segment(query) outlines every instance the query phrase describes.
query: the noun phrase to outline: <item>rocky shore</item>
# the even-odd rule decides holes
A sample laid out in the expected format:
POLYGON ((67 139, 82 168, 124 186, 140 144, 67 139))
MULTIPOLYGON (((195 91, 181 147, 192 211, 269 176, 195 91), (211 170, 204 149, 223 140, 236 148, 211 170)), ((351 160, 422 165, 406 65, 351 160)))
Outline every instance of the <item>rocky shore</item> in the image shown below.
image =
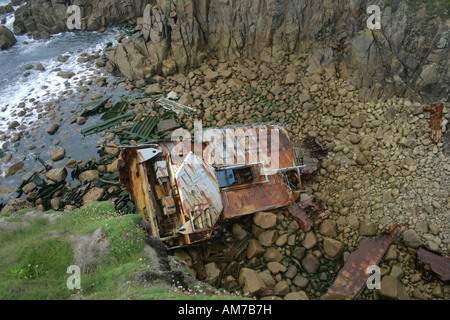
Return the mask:
MULTIPOLYGON (((119 101, 121 95, 150 98, 146 102, 127 103, 127 111, 134 112, 135 117, 123 125, 143 120, 147 117, 165 114, 151 97, 177 92, 181 103, 196 109, 196 114, 181 114, 175 117, 182 127, 192 131, 194 121, 201 120, 204 127, 275 121, 286 125, 295 146, 308 136, 317 137, 328 146, 329 153, 313 180, 305 180, 305 189, 300 201, 319 196, 331 212, 329 218, 307 233, 303 232, 286 208, 243 218, 228 225, 225 246, 208 243, 199 248, 177 250, 173 253, 184 261, 198 279, 227 290, 262 299, 320 299, 334 280, 351 252, 355 251, 362 237, 374 237, 394 224, 409 225, 407 229, 389 248, 381 263, 383 290, 365 290, 359 299, 450 299, 450 286, 436 279, 425 281, 416 265, 416 252, 421 245, 444 255, 450 254, 450 166, 448 161, 450 133, 447 129, 450 113, 448 105, 444 103, 443 141, 435 145, 430 138, 429 114, 422 112, 428 103, 415 94, 395 95, 406 91, 392 91, 371 83, 361 89, 349 76, 353 71, 332 59, 333 49, 319 48, 311 53, 292 53, 279 47, 254 58, 236 57, 210 57, 203 55, 197 66, 184 70, 167 59, 159 64, 161 76, 151 72, 138 78, 123 71, 130 70, 136 75, 138 70, 117 60, 121 50, 134 50, 142 27, 136 22, 134 36, 120 35, 120 46, 82 55, 78 62, 93 70, 93 76, 79 78, 69 70, 55 70, 66 82, 67 90, 58 98, 72 101, 71 108, 115 94, 103 104, 104 109, 109 110, 119 101), (203 259, 233 248, 245 242, 245 248, 233 262, 209 261, 203 259), (118 79, 107 75, 118 68, 127 77, 118 79)), ((25 127, 18 121, 8 122, 8 130, 0 133, 2 144, 2 161, 7 167, 4 174, 5 181, 24 173, 24 154, 15 154, 11 151, 26 138, 51 138, 51 144, 39 144, 38 148, 47 152, 47 160, 37 174, 46 187, 61 185, 61 189, 51 189, 48 203, 37 197, 39 179, 22 186, 23 198, 13 200, 4 206, 2 213, 34 206, 41 210, 72 210, 78 205, 61 203, 64 188, 85 187, 79 205, 102 200, 117 201, 119 186, 98 184, 99 180, 117 173, 118 134, 104 131, 89 140, 82 140, 81 130, 98 123, 98 116, 75 117, 75 123, 67 123, 70 111, 62 110, 58 100, 36 103, 38 116, 52 121, 46 126, 25 127), (100 149, 87 157, 80 152, 73 154, 70 149, 59 145, 70 137, 84 144, 98 145, 100 149), (69 129, 60 130, 62 122, 69 129)), ((442 67, 448 52, 448 44, 436 58, 429 49, 428 57, 437 59, 436 66, 442 67)), ((353 40, 364 42, 375 35, 361 33, 353 40)), ((423 70, 432 71, 422 59, 419 79, 424 79, 423 70)), ((357 55, 355 46, 341 61, 357 55)), ((20 108, 25 118, 28 113, 29 101, 20 108)), ((127 211, 128 201, 122 201, 119 210, 127 211)), ((34 172, 29 172, 20 180, 28 180, 34 172)), ((429 96, 436 98, 441 95, 437 90, 429 96)), ((446 82, 435 78, 441 84, 446 82)))

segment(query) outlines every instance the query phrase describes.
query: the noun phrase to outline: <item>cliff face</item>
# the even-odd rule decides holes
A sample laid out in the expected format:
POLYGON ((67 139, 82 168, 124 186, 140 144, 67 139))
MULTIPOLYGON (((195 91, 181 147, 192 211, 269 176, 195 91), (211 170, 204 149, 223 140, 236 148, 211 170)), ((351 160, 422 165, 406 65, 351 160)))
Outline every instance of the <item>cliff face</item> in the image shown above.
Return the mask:
MULTIPOLYGON (((323 68, 328 72, 337 72, 358 87, 367 88, 361 92, 366 99, 387 95, 409 96, 431 102, 448 99, 450 78, 449 61, 449 46, 450 22, 444 0, 418 6, 416 1, 391 0, 387 6, 385 1, 361 0, 324 0, 320 1, 304 0, 206 0, 166 1, 134 0, 130 1, 108 0, 94 1, 90 0, 70 1, 66 3, 79 5, 82 9, 82 29, 93 30, 143 16, 146 3, 151 4, 150 23, 142 23, 142 19, 138 19, 140 31, 122 42, 110 57, 109 68, 135 79, 148 77, 156 73, 164 75, 182 71, 200 64, 207 57, 230 59, 241 57, 252 57, 272 63, 282 60, 288 54, 312 53, 309 59, 311 73, 323 68), (366 21, 370 15, 366 12, 368 5, 378 4, 382 11, 382 30, 367 30, 366 21)), ((33 32, 41 29, 53 34, 65 30, 66 6, 62 1, 34 0, 16 12, 15 33, 33 32)))

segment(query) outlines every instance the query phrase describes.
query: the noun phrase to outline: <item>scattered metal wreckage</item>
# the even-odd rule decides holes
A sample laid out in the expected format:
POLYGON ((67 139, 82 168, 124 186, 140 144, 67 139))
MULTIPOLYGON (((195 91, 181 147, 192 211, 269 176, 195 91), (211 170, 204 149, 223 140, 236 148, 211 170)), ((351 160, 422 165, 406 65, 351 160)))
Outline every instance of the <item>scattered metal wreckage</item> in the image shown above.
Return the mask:
POLYGON ((353 300, 357 298, 366 286, 367 280, 370 276, 367 272, 368 266, 378 265, 389 247, 393 242, 407 227, 406 225, 394 225, 374 239, 368 238, 362 238, 358 245, 358 248, 350 254, 343 267, 338 274, 334 282, 328 289, 327 293, 320 298, 323 300, 353 300))
POLYGON ((431 130, 430 139, 436 144, 442 141, 442 130, 443 108, 443 104, 434 104, 429 106, 428 106, 423 109, 424 112, 430 112, 430 124, 431 130))
POLYGON ((418 250, 416 260, 418 268, 422 270, 422 277, 429 282, 432 278, 434 276, 444 282, 450 281, 450 257, 444 257, 429 251, 422 246, 418 250))
MULTIPOLYGON (((301 177, 301 160, 297 159, 285 128, 275 125, 255 125, 251 126, 214 128, 214 138, 207 142, 196 143, 194 138, 182 141, 162 140, 147 144, 132 146, 121 146, 119 160, 120 181, 130 193, 138 211, 151 225, 151 235, 159 238, 171 247, 193 244, 210 238, 217 226, 218 222, 243 216, 261 211, 265 211, 291 205, 298 199, 302 188, 301 177), (223 154, 219 155, 221 149, 225 151, 225 144, 230 130, 234 130, 235 147, 240 147, 243 152, 242 157, 235 157, 231 163, 217 161, 223 154), (253 155, 256 144, 260 153, 271 157, 258 157, 260 161, 247 161, 253 155), (277 167, 273 167, 272 159, 277 159, 277 167)), ((208 128, 202 131, 203 136, 208 136, 208 128)))
POLYGON ((298 224, 301 229, 306 233, 310 231, 314 226, 319 224, 331 214, 331 211, 327 210, 325 206, 319 198, 315 197, 293 205, 288 208, 289 212, 298 224))

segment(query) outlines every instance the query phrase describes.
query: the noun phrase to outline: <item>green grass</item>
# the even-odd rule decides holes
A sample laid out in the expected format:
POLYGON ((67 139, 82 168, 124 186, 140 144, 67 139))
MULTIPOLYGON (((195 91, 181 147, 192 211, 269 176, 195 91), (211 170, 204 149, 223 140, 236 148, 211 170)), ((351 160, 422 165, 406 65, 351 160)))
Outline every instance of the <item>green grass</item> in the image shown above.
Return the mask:
POLYGON ((242 298, 218 292, 205 292, 200 285, 181 289, 157 282, 151 286, 143 284, 137 277, 141 272, 155 270, 154 263, 149 256, 144 253, 145 233, 136 225, 142 218, 138 215, 121 215, 115 212, 114 206, 108 202, 94 202, 74 211, 53 213, 51 222, 43 215, 32 219, 24 214, 31 210, 26 210, 8 215, 5 219, 9 222, 25 223, 22 228, 11 231, 0 232, 0 300, 66 300, 78 292, 84 299, 136 299, 153 300, 168 299, 172 300, 201 299, 240 299, 242 298), (66 283, 71 274, 66 273, 69 266, 76 265, 72 245, 74 240, 79 236, 88 235, 99 229, 101 230, 101 239, 108 239, 109 247, 109 255, 100 257, 99 265, 81 273, 81 290, 68 290, 66 283))

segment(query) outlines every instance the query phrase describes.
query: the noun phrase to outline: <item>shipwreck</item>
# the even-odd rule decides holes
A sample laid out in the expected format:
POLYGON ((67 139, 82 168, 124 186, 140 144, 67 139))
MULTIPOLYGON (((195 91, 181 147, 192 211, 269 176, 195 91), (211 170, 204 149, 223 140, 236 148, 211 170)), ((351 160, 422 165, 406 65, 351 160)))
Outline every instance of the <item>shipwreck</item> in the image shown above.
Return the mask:
POLYGON ((132 146, 121 146, 119 161, 120 181, 130 193, 137 210, 150 225, 150 234, 162 240, 171 248, 193 244, 211 238, 220 222, 259 212, 293 205, 299 197, 302 188, 301 177, 303 166, 301 157, 291 143, 286 129, 277 125, 254 125, 249 126, 214 128, 196 130, 193 139, 186 130, 172 134, 171 139, 160 140, 132 146))

